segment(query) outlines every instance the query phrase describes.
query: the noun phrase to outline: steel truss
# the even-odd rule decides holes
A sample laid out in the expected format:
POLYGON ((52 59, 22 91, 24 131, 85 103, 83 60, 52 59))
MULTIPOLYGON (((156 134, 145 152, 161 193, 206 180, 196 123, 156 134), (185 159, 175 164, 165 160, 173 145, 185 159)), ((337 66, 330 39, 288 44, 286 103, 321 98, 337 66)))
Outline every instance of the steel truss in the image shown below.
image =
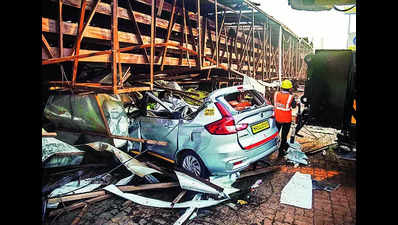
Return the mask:
POLYGON ((84 0, 43 0, 42 4, 48 4, 48 10, 42 17, 42 67, 58 63, 60 75, 51 74, 48 83, 51 89, 93 93, 111 93, 116 94, 152 90, 156 80, 174 80, 182 85, 213 81, 219 82, 228 86, 242 82, 242 74, 264 81, 270 81, 287 78, 294 80, 304 80, 306 76, 306 67, 304 56, 313 51, 312 46, 306 41, 296 35, 281 23, 267 14, 247 0, 227 1, 223 0, 84 0), (81 65, 93 63, 111 68, 111 83, 92 82, 80 77, 81 65), (281 47, 279 40, 282 35, 281 47), (66 73, 68 68, 71 74, 66 73), (281 60, 282 66, 278 66, 281 60))

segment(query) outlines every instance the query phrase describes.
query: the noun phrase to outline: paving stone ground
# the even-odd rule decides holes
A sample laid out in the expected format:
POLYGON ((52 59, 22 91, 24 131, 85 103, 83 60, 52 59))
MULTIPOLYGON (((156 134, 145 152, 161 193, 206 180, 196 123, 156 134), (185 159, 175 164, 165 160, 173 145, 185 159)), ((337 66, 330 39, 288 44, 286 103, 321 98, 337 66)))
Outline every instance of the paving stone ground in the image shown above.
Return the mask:
MULTIPOLYGON (((309 165, 296 167, 278 159, 271 163, 282 165, 281 170, 269 173, 246 178, 238 181, 233 185, 239 188, 251 186, 256 180, 260 179, 264 182, 252 192, 248 192, 228 202, 199 211, 198 216, 189 222, 190 225, 236 225, 240 224, 245 225, 288 225, 343 225, 356 224, 356 161, 332 160, 321 153, 309 156, 309 165), (281 191, 296 171, 312 175, 312 179, 323 180, 342 185, 332 192, 313 190, 312 209, 305 209, 280 203, 281 191), (246 200, 249 204, 241 205, 235 201, 239 198, 246 200), (227 203, 233 203, 235 207, 228 206, 227 203)), ((87 211, 81 219, 79 224, 86 225, 92 224, 121 225, 155 225, 174 224, 184 210, 176 209, 166 209, 149 207, 136 204, 114 195, 109 199, 94 203, 89 205, 87 211)), ((70 225, 82 209, 77 209, 70 212, 67 212, 56 218, 48 218, 46 224, 70 225)), ((165 195, 175 196, 180 192, 176 188, 165 191, 157 192, 158 197, 165 195)))

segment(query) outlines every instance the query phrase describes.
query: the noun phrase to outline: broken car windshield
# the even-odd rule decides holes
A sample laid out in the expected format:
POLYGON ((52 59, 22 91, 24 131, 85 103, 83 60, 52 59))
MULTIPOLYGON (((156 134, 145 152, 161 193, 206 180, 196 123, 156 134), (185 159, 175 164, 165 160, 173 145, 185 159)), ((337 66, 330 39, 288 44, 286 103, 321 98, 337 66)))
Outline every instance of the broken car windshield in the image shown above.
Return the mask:
POLYGON ((264 105, 265 101, 263 97, 258 93, 257 94, 255 90, 247 90, 249 91, 237 92, 225 95, 224 98, 226 101, 235 111, 240 112, 251 110, 264 105))

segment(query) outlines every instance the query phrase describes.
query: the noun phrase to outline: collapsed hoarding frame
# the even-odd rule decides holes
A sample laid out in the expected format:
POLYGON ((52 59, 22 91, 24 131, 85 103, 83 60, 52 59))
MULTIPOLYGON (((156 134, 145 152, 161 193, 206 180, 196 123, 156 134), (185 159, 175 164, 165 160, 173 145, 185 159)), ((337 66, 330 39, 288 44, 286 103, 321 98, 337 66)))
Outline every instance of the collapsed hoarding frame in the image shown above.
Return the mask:
MULTIPOLYGON (((171 31, 182 32, 182 41, 178 44, 181 54, 186 51, 187 62, 190 66, 189 55, 196 54, 196 66, 190 69, 208 70, 208 72, 215 68, 226 70, 230 79, 230 73, 237 69, 232 65, 234 60, 239 60, 238 72, 242 73, 263 81, 275 79, 275 68, 278 62, 275 57, 282 58, 284 54, 271 45, 271 22, 292 38, 299 41, 293 51, 292 46, 288 46, 290 52, 295 51, 296 55, 312 51, 312 46, 296 35, 287 27, 247 0, 243 0, 238 8, 234 8, 230 2, 209 0, 205 2, 197 0, 185 11, 176 5, 177 0, 172 4, 166 1, 158 0, 136 0, 136 2, 152 7, 150 16, 128 8, 118 7, 118 0, 112 0, 110 4, 101 1, 87 0, 83 1, 75 0, 50 0, 58 3, 58 17, 57 21, 42 16, 42 34, 43 46, 42 65, 48 65, 51 60, 62 66, 59 60, 68 57, 68 61, 73 61, 73 68, 72 81, 59 81, 49 82, 51 90, 91 90, 95 92, 110 93, 114 94, 153 90, 153 85, 155 70, 154 65, 160 66, 163 72, 167 55, 167 49, 179 42, 170 40, 171 31), (140 46, 147 45, 151 53, 149 58, 146 49, 142 49, 145 57, 144 64, 149 64, 149 82, 143 82, 141 86, 123 86, 121 74, 121 64, 131 63, 140 65, 140 62, 126 60, 121 54, 123 48, 119 48, 119 42, 136 44, 140 46), (112 68, 112 85, 102 85, 98 83, 91 83, 77 82, 77 68, 82 59, 106 54, 111 56, 92 61, 110 63, 112 68), (92 29, 97 27, 90 24, 95 13, 111 16, 111 28, 108 36, 95 36, 92 29), (84 37, 101 40, 110 40, 111 48, 101 52, 81 49, 80 43, 84 37), (69 27, 74 23, 62 21, 62 5, 71 6, 80 10, 80 17, 76 28, 69 27), (118 18, 129 20, 136 29, 136 34, 119 31, 118 26, 118 18), (227 34, 227 26, 222 22, 218 21, 223 9, 223 17, 232 13, 235 17, 230 17, 228 27, 237 31, 235 35, 227 34), (58 33, 58 47, 51 47, 46 40, 45 33, 58 33), (77 37, 71 50, 63 47, 63 35, 71 35, 77 37), (138 23, 150 25, 150 37, 142 35, 138 28, 138 23), (156 37, 156 32, 158 28, 167 29, 167 35, 160 44, 156 37), (239 31, 241 18, 245 18, 252 29, 246 36, 244 28, 239 31), (169 21, 159 17, 164 11, 170 13, 172 17, 169 21), (174 21, 177 15, 183 18, 184 26, 174 21), (202 4, 208 4, 211 13, 201 9, 202 4), (88 20, 84 23, 85 11, 91 10, 88 20), (253 27, 258 25, 262 25, 262 35, 253 27), (135 35, 135 39, 123 37, 122 33, 135 35), (161 54, 155 54, 155 48, 162 48, 161 54), (209 40, 211 45, 209 54, 207 45, 209 40), (250 12, 242 12, 242 8, 247 8, 250 12), (191 21, 196 22, 196 26, 192 26, 191 21), (92 52, 88 54, 80 54, 80 52, 92 52), (65 56, 67 52, 71 52, 70 56, 65 56), (248 61, 242 64, 242 60, 247 59, 248 61), (207 19, 213 16, 213 21, 207 19), (258 38, 254 38, 256 31, 258 38), (271 64, 274 68, 272 73, 271 64)), ((305 69, 297 68, 298 62, 294 69, 286 67, 288 74, 282 75, 291 78, 297 77, 301 73, 305 74, 305 69)), ((302 57, 295 57, 290 55, 282 60, 285 65, 293 65, 295 61, 299 60, 303 61, 302 57)), ((177 66, 184 66, 181 61, 177 66)), ((302 61, 301 65, 306 66, 302 61)))

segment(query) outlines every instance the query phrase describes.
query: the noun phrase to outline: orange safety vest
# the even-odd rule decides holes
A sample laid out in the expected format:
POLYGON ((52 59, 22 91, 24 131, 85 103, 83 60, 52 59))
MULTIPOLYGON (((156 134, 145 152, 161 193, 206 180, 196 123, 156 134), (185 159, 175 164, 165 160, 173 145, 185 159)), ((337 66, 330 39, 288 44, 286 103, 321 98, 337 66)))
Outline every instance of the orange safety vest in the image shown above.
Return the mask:
POLYGON ((292 111, 291 104, 293 100, 293 95, 292 95, 287 92, 282 92, 275 92, 274 99, 274 106, 275 118, 277 122, 282 123, 290 123, 292 120, 292 111))

